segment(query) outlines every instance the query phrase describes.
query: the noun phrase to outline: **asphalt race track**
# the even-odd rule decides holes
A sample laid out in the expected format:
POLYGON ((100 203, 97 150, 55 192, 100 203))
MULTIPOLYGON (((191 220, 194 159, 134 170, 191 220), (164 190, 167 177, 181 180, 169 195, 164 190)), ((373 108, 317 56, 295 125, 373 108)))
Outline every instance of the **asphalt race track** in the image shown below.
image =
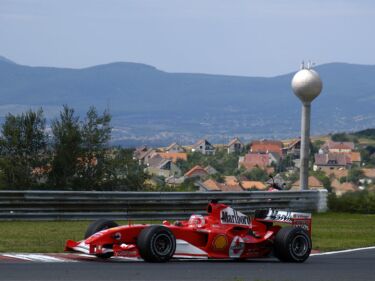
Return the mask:
POLYGON ((281 263, 275 259, 252 260, 243 262, 229 261, 215 261, 203 260, 199 261, 185 260, 177 260, 162 264, 153 264, 137 261, 115 259, 107 261, 102 261, 95 259, 73 259, 69 262, 62 262, 57 258, 51 262, 45 262, 41 256, 39 261, 21 261, 8 256, 0 260, 0 280, 216 280, 235 281, 248 280, 265 281, 278 280, 283 281, 338 280, 343 281, 348 280, 352 281, 375 280, 375 248, 363 250, 325 255, 312 255, 304 264, 281 263))

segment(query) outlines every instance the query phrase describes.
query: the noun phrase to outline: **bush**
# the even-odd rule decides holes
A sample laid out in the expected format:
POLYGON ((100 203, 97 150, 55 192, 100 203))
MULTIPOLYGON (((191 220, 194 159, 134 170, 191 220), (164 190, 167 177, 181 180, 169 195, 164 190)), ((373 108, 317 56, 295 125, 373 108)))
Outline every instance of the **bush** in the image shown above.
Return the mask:
POLYGON ((363 190, 365 191, 350 192, 346 193, 340 197, 338 197, 334 194, 330 194, 328 198, 328 206, 331 211, 344 212, 356 213, 371 214, 375 214, 375 192, 371 191, 363 190))

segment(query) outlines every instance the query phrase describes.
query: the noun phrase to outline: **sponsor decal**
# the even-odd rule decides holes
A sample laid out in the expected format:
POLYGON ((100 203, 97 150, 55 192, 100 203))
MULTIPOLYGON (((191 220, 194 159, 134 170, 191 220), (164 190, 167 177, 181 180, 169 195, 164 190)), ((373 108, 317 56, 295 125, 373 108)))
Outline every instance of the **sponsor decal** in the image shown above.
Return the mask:
POLYGON ((226 208, 221 210, 220 216, 221 218, 221 223, 224 224, 235 224, 246 225, 250 225, 250 220, 248 216, 229 207, 226 208))
POLYGON ((245 246, 244 240, 240 237, 239 236, 235 236, 231 243, 229 250, 229 256, 232 258, 239 258, 242 254, 244 252, 245 246))
POLYGON ((293 221, 293 227, 296 227, 305 229, 306 231, 310 231, 310 221, 308 220, 300 219, 293 221))
POLYGON ((272 210, 270 209, 267 214, 264 220, 278 221, 281 222, 292 223, 292 220, 295 219, 311 219, 311 214, 301 213, 292 212, 286 211, 272 210))
POLYGON ((223 250, 227 247, 228 243, 226 236, 221 234, 222 235, 218 235, 214 238, 212 246, 214 250, 223 250))

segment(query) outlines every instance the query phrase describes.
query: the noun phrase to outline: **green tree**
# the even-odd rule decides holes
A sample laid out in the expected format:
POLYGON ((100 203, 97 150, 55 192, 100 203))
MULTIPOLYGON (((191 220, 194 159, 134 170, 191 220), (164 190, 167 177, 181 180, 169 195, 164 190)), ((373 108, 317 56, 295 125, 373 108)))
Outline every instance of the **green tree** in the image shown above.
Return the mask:
POLYGON ((345 133, 335 133, 337 134, 333 134, 331 137, 332 140, 338 142, 345 142, 350 141, 350 140, 349 136, 345 133))
POLYGON ((331 192, 332 188, 331 187, 331 181, 329 177, 322 171, 311 171, 311 175, 315 176, 318 180, 322 182, 324 188, 331 192))
POLYGON ((110 155, 105 163, 105 175, 103 179, 101 184, 100 189, 105 190, 111 189, 112 190, 133 191, 137 191, 144 190, 144 186, 145 180, 149 178, 144 172, 144 167, 139 165, 137 161, 133 159, 133 150, 131 149, 116 148, 110 150, 109 155, 110 155))
POLYGON ((53 120, 52 125, 53 141, 54 157, 52 163, 52 169, 49 180, 56 188, 72 188, 76 186, 76 182, 78 169, 78 161, 82 151, 81 148, 82 138, 79 121, 79 117, 75 116, 74 109, 70 108, 66 105, 64 105, 63 109, 60 113, 60 118, 53 120))
POLYGON ((1 153, 0 167, 2 171, 3 182, 7 187, 22 188, 30 188, 38 184, 38 176, 33 174, 33 169, 46 163, 46 150, 47 136, 45 132, 45 127, 46 121, 44 117, 42 109, 35 111, 30 110, 20 115, 16 115, 8 114, 2 127, 2 135, 0 138, 0 155, 1 153))
POLYGON ((269 178, 269 176, 266 171, 257 167, 256 167, 252 169, 243 173, 242 175, 246 177, 249 180, 258 181, 262 181, 264 182, 268 180, 269 178))
POLYGON ((79 176, 80 186, 85 189, 90 188, 94 188, 100 186, 104 177, 105 177, 107 165, 106 164, 106 152, 108 149, 108 143, 111 137, 111 125, 110 127, 111 116, 108 111, 104 111, 103 115, 99 115, 95 107, 90 107, 86 115, 81 131, 82 142, 81 146, 82 150, 82 154, 79 160, 79 176))

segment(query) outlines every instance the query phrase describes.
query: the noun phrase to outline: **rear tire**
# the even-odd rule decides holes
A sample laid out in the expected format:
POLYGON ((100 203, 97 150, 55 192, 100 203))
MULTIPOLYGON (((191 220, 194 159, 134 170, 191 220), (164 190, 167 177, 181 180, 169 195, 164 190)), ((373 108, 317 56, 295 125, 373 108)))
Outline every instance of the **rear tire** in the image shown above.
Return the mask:
POLYGON ((150 262, 166 262, 170 260, 174 254, 176 249, 176 240, 172 232, 167 228, 163 226, 157 225, 153 225, 142 230, 138 236, 137 241, 137 245, 140 255, 145 261, 150 262))
MULTIPOLYGON (((89 238, 89 237, 98 232, 103 230, 108 229, 119 226, 116 222, 104 219, 100 219, 91 223, 88 227, 84 236, 85 239, 89 238)), ((108 253, 100 254, 96 254, 97 257, 105 259, 109 258, 113 256, 112 252, 108 253)), ((108 249, 112 249, 113 245, 103 245, 103 247, 108 249)))
POLYGON ((291 227, 284 227, 276 234, 274 247, 274 251, 275 255, 280 261, 287 262, 303 262, 309 257, 311 250, 312 246, 311 239, 308 233, 305 229, 299 227, 295 228, 291 227))

